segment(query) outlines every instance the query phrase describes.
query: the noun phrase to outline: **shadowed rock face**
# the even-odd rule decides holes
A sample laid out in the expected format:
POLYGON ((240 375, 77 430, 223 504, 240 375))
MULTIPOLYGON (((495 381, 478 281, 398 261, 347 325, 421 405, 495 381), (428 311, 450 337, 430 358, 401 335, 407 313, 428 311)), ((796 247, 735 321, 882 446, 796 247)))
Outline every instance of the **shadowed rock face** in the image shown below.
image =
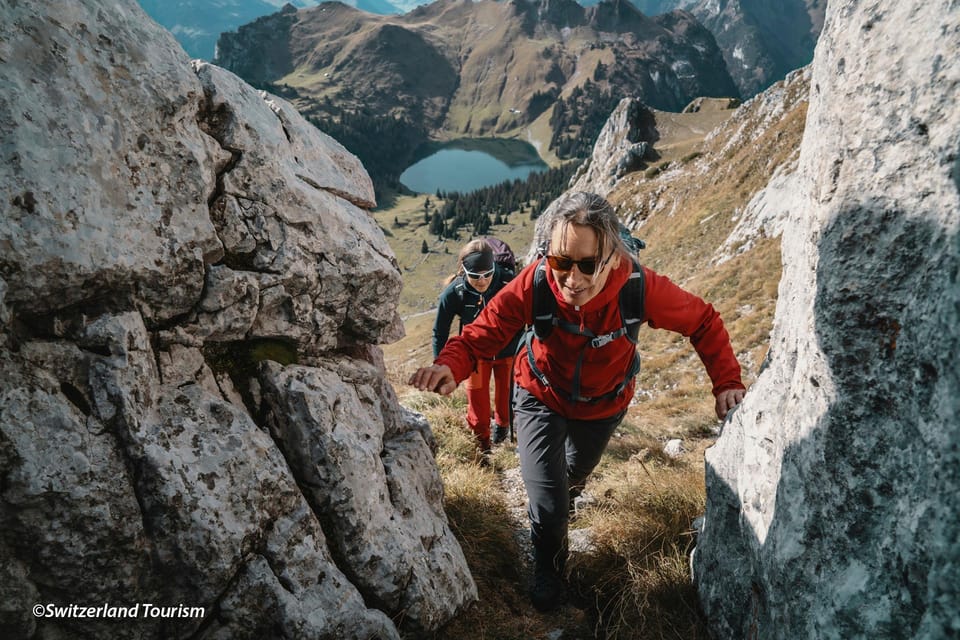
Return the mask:
POLYGON ((949 638, 960 632, 956 603, 960 601, 960 369, 955 362, 960 345, 960 186, 957 181, 960 65, 942 53, 960 48, 960 8, 952 2, 858 2, 831 0, 812 70, 809 112, 798 168, 780 199, 787 218, 783 236, 784 271, 767 366, 707 456, 707 514, 694 559, 695 578, 710 625, 717 638, 949 638))
POLYGON ((311 126, 285 101, 253 89, 223 69, 189 60, 172 39, 131 1, 68 3, 36 0, 0 6, 0 132, 4 157, 0 167, 0 501, 0 625, 6 637, 255 638, 278 636, 321 638, 399 638, 396 620, 415 633, 436 629, 476 596, 476 588, 442 510, 442 486, 431 454, 432 437, 422 418, 401 408, 385 377, 379 345, 403 332, 396 310, 401 279, 394 256, 368 211, 374 204, 371 183, 361 164, 340 145, 311 126), (33 617, 34 603, 131 606, 140 603, 204 608, 201 618, 141 618, 132 625, 101 619, 33 617))

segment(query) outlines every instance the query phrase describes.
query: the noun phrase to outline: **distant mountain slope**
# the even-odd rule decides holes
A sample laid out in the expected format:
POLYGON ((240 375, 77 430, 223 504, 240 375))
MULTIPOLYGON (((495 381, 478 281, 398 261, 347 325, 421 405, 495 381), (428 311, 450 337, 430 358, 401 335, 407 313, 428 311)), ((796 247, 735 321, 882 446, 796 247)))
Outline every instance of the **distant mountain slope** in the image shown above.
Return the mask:
MULTIPOLYGON (((142 8, 158 23, 170 31, 191 57, 213 60, 216 42, 221 33, 231 31, 259 17, 273 13, 288 3, 300 8, 318 5, 319 0, 138 0, 142 8)), ((398 13, 402 11, 387 0, 353 0, 348 2, 359 9, 373 13, 398 13)))
POLYGON ((324 114, 328 107, 365 109, 371 113, 403 116, 452 135, 496 135, 518 130, 548 111, 557 100, 591 83, 616 94, 637 96, 656 108, 679 110, 694 97, 738 95, 713 36, 684 11, 649 19, 624 0, 612 0, 586 9, 572 0, 519 0, 467 2, 440 0, 400 16, 376 16, 334 2, 298 11, 284 10, 220 37, 216 62, 256 85, 274 85, 307 113, 324 114))
POLYGON ((784 77, 787 73, 810 63, 821 28, 827 0, 780 0, 775 3, 764 0, 730 0, 726 3, 715 0, 701 0, 691 11, 715 36, 726 60, 732 76, 745 97, 754 95, 784 77))
MULTIPOLYGON (((657 15, 679 9, 688 10, 713 33, 722 51, 731 75, 744 98, 749 98, 785 77, 787 73, 808 64, 812 59, 816 42, 822 26, 827 0, 691 0, 631 0, 634 5, 647 15, 657 15)), ((580 0, 583 5, 594 4, 593 0, 580 0)))

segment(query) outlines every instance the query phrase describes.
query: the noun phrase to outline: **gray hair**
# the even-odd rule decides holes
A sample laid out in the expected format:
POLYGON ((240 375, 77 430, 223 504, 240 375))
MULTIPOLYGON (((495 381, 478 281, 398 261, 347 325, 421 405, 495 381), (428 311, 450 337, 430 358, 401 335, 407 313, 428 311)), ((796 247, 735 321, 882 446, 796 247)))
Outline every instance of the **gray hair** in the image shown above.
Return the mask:
POLYGON ((548 251, 553 232, 558 224, 575 224, 590 227, 596 232, 598 239, 599 260, 613 249, 624 255, 630 255, 630 251, 624 244, 621 234, 621 224, 612 206, 602 196, 585 192, 568 192, 555 199, 537 219, 532 242, 525 261, 528 264, 535 262, 548 251))

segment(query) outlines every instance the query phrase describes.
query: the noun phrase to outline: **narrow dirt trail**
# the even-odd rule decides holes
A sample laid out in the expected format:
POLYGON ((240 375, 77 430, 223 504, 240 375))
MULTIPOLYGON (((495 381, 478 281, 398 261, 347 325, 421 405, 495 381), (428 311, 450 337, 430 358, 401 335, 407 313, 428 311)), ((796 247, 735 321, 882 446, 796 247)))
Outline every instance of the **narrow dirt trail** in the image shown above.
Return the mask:
MULTIPOLYGON (((524 582, 521 586, 524 594, 528 591, 533 562, 533 555, 527 511, 527 496, 523 483, 519 466, 499 471, 498 475, 513 528, 512 532, 519 550, 518 558, 524 582)), ((578 609, 567 603, 555 612, 543 615, 553 630, 542 637, 546 640, 592 640, 596 637, 587 612, 578 609)))

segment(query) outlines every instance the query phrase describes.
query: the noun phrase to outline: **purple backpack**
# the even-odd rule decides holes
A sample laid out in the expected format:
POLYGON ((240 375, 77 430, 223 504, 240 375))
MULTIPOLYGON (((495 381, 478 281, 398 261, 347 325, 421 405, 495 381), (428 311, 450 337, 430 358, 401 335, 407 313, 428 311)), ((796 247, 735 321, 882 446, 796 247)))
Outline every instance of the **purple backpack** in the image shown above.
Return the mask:
POLYGON ((517 268, 515 255, 509 245, 505 242, 493 236, 487 236, 483 239, 493 248, 494 262, 512 273, 516 273, 517 268))

